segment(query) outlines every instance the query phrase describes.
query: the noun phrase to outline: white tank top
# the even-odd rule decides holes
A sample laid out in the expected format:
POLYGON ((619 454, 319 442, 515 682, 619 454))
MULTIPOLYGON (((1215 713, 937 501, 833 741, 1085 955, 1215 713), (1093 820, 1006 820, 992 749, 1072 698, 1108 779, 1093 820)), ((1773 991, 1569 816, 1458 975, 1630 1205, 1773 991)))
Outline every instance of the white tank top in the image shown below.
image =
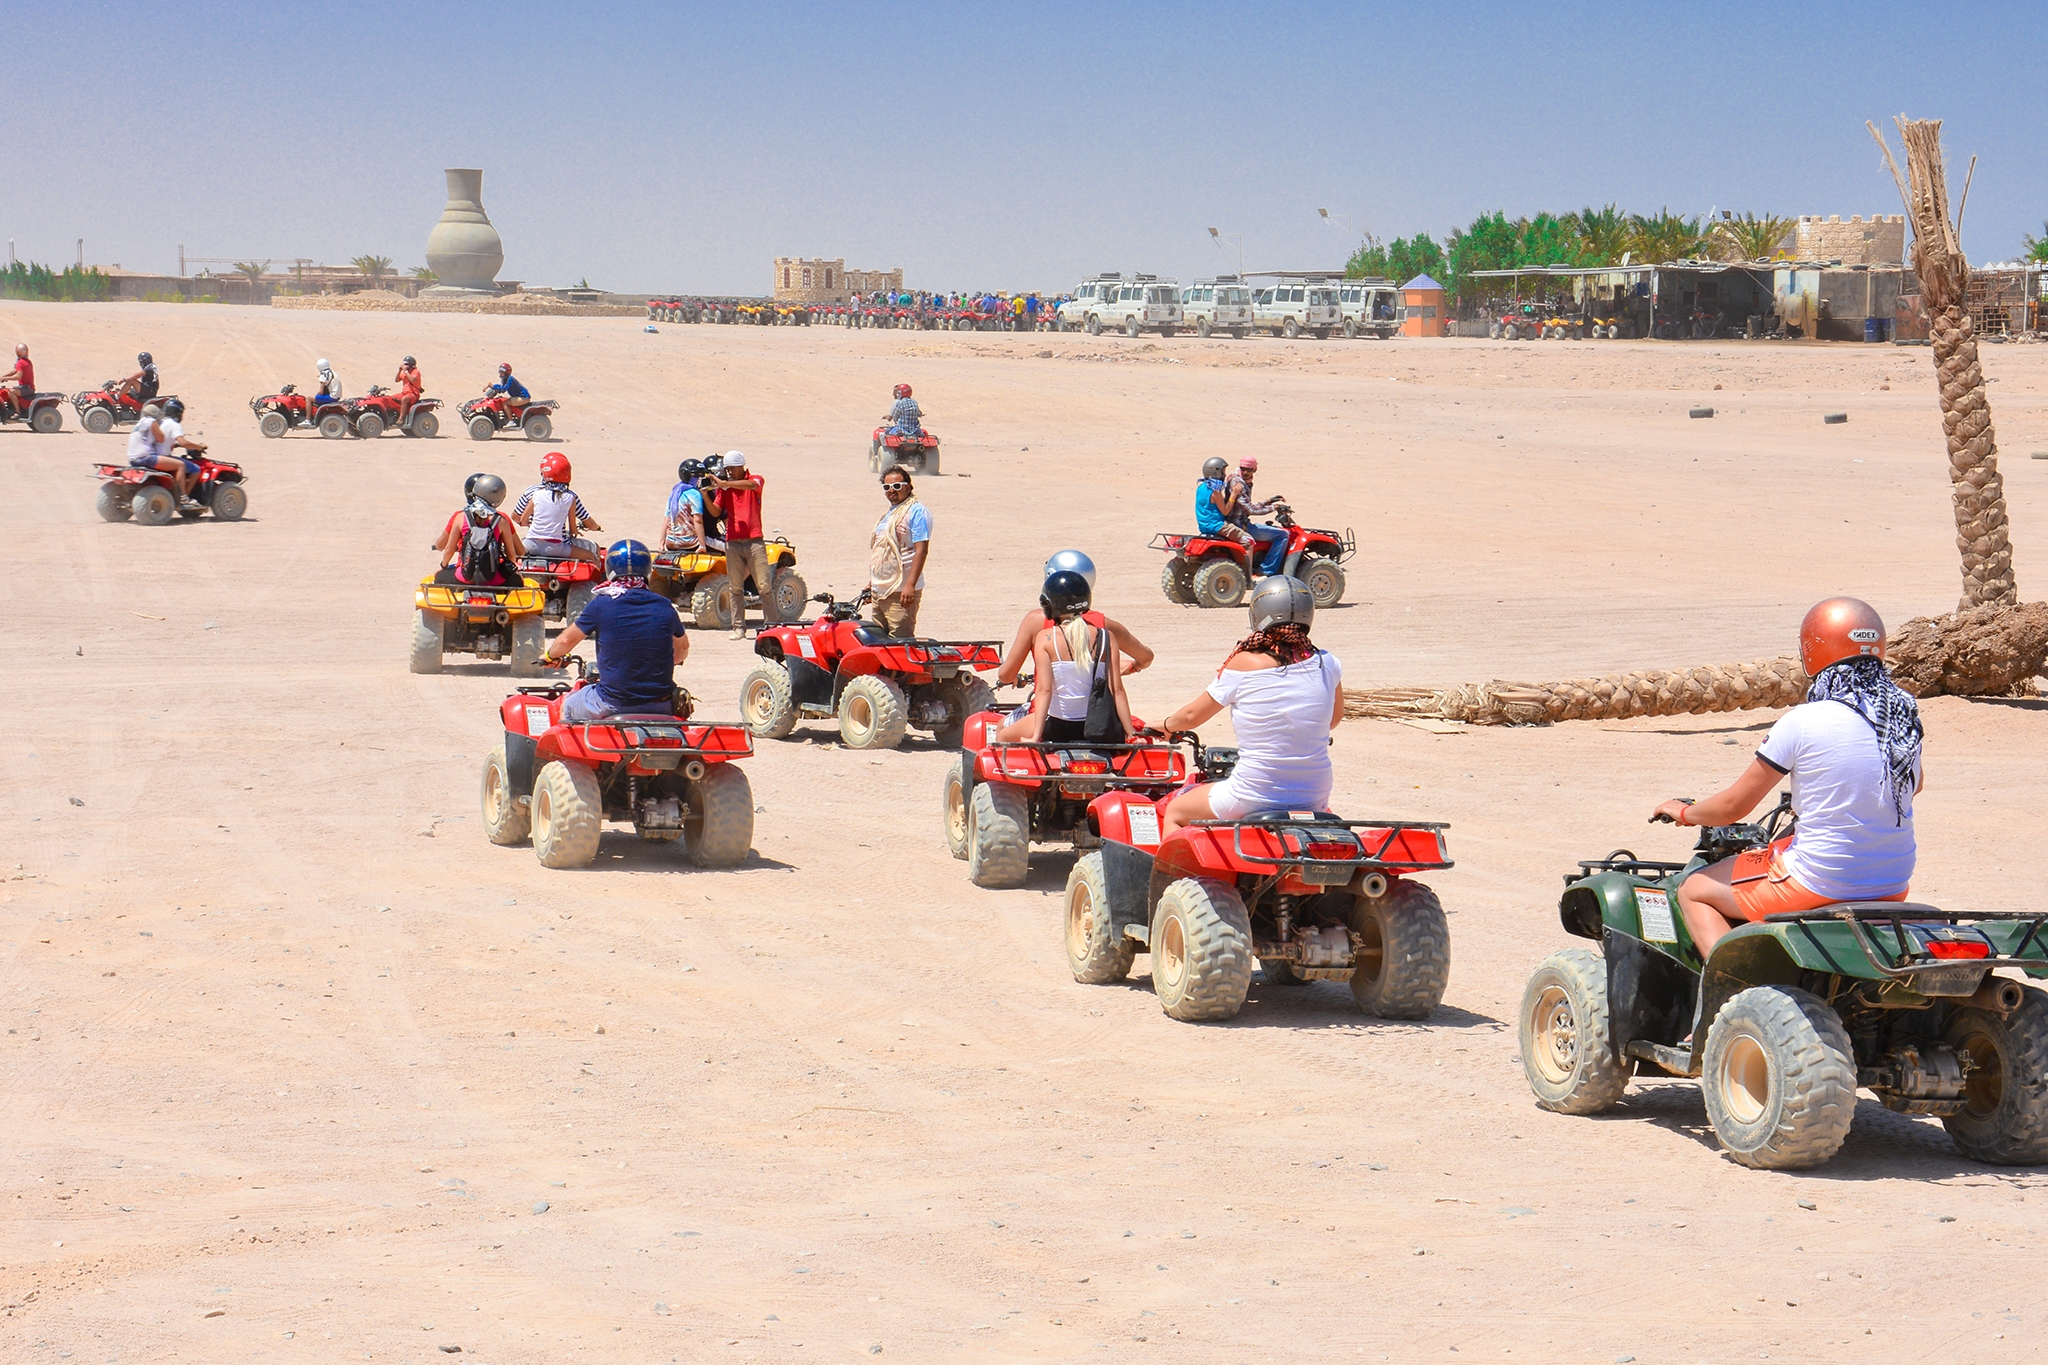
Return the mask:
POLYGON ((529 530, 531 539, 560 542, 568 540, 568 518, 576 499, 575 493, 566 488, 552 488, 544 484, 534 489, 532 495, 532 514, 529 530))
MULTIPOLYGON (((1056 657, 1063 651, 1071 652, 1064 631, 1055 627, 1054 634, 1053 686, 1048 712, 1051 717, 1063 720, 1084 721, 1087 717, 1096 665, 1083 665, 1071 660, 1056 657)), ((1099 665, 1104 643, 1099 637, 1096 643, 1099 665)))

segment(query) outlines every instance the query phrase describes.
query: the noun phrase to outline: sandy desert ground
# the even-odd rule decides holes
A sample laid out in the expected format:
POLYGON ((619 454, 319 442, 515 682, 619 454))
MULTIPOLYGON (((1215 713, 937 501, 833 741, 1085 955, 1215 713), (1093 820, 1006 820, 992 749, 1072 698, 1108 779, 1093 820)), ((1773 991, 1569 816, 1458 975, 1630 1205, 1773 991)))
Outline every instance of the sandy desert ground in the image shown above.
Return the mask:
MULTIPOLYGON (((1150 533, 1183 526, 1199 460, 1254 449, 1309 523, 1357 528, 1349 602, 1316 623, 1355 686, 1536 678, 1779 655, 1812 599, 1850 590, 1896 620, 1953 606, 1959 583, 1929 354, 1923 349, 1715 344, 1213 341, 662 327, 630 321, 287 313, 213 307, 0 304, 0 342, 31 341, 44 389, 83 389, 151 348, 206 441, 250 470, 250 518, 149 529, 96 518, 88 461, 120 453, 120 438, 0 428, 12 693, 0 756, 0 995, 6 1064, 0 1135, 0 1357, 21 1361, 549 1361, 900 1359, 1987 1361, 2034 1352, 2048 1174, 1966 1163, 1938 1126, 1863 1102, 1845 1151, 1814 1174, 1757 1174, 1719 1156, 1694 1085, 1643 1082, 1603 1120, 1537 1110, 1515 1059, 1514 1012, 1529 968, 1566 940, 1553 909, 1561 871, 1617 846, 1672 855, 1685 836, 1642 823, 1656 799, 1704 792, 1741 769, 1772 713, 1447 734, 1355 721, 1337 732, 1339 810, 1451 821, 1453 972, 1443 1009, 1420 1025, 1365 1019, 1341 984, 1255 990, 1234 1024, 1198 1028, 1165 1018, 1142 975, 1110 989, 1070 981, 1057 916, 1068 855, 1042 850, 1026 890, 977 891, 942 844, 936 794, 946 755, 922 739, 879 757, 842 751, 821 726, 755 756, 756 861, 719 873, 613 834, 590 872, 552 872, 481 837, 475 787, 507 681, 501 666, 405 672, 411 593, 464 474, 490 468, 523 487, 543 449, 522 442, 261 440, 244 403, 331 357, 353 393, 417 353, 434 394, 463 398, 503 359, 563 407, 556 440, 606 530, 651 536, 678 457, 741 446, 767 478, 768 522, 796 541, 812 589, 857 587, 880 500, 863 453, 892 381, 912 381, 946 447, 946 475, 920 484, 937 522, 926 629, 951 637, 1008 635, 1050 549, 1081 545, 1102 565, 1098 599, 1160 652, 1131 693, 1156 718, 1204 685, 1243 619, 1165 603, 1150 533)), ((2048 702, 1931 701, 1916 898, 1989 910, 2038 906, 2048 702)), ((2023 591, 2048 579, 2047 347, 1987 347, 2023 591)), ((700 634, 685 681, 729 715, 751 650, 700 634)))

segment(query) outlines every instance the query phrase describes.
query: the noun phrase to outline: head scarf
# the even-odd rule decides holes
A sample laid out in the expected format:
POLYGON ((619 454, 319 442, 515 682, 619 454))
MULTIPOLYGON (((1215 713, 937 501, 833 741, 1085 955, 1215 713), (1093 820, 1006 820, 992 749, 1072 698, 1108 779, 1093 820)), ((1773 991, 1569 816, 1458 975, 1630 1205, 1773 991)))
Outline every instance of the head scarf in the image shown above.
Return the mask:
POLYGON ((1894 805, 1896 820, 1901 825, 1914 789, 1924 733, 1915 699, 1893 682, 1880 659, 1872 656, 1855 656, 1826 667, 1811 681, 1807 701, 1836 701, 1852 709, 1872 727, 1885 761, 1886 794, 1894 805))
POLYGON ((647 585, 647 577, 621 576, 610 579, 594 590, 594 595, 618 596, 632 589, 644 589, 647 585))

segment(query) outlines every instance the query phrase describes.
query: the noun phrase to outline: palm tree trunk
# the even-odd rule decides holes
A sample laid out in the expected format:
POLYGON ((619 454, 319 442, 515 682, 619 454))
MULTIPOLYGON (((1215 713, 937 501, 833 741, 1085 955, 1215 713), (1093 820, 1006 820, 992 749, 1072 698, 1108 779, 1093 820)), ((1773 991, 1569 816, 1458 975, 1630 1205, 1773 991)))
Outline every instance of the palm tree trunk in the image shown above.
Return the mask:
POLYGON ((1959 245, 1959 221, 1950 221, 1939 120, 1912 120, 1897 118, 1907 163, 1903 177, 1877 127, 1867 124, 1895 179, 1914 229, 1913 264, 1927 309, 1946 439, 1964 587, 1959 609, 2017 604, 2003 485, 1996 458, 1996 438, 1971 321, 1963 306, 1969 268, 1959 245))

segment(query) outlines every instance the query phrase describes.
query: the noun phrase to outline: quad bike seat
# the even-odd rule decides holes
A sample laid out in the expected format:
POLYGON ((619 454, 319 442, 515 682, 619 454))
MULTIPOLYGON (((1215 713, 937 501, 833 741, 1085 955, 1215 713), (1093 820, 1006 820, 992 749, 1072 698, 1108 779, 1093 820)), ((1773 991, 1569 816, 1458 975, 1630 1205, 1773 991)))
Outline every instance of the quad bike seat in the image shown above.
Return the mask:
MULTIPOLYGON (((1304 823, 1301 812, 1285 810, 1265 810, 1251 813, 1244 818, 1244 823, 1304 823)), ((1329 811, 1316 811, 1309 814, 1306 822, 1343 824, 1343 817, 1329 811)))
POLYGON ((872 646, 883 646, 898 642, 899 638, 916 638, 914 637, 892 637, 878 627, 868 623, 857 624, 854 634, 855 638, 859 643, 872 646))

